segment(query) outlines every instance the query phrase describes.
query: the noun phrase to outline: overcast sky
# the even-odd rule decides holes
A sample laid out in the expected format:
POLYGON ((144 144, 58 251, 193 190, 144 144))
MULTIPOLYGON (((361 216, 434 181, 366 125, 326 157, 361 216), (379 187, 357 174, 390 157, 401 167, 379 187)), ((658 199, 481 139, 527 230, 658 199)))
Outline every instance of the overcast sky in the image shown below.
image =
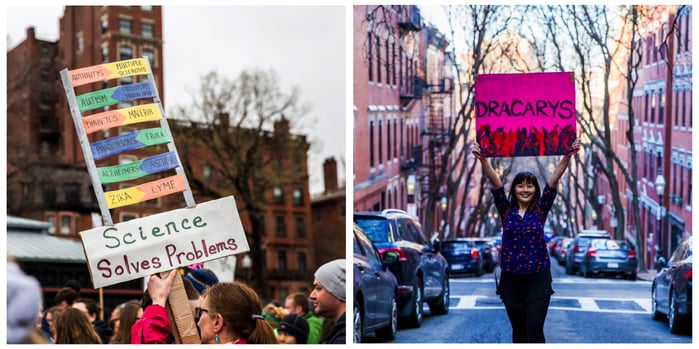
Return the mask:
MULTIPOLYGON (((341 181, 345 181, 343 163, 347 162, 346 139, 348 123, 346 117, 348 109, 346 101, 347 88, 346 11, 352 11, 350 6, 293 6, 289 7, 271 6, 201 6, 163 6, 163 28, 165 76, 164 96, 167 112, 175 104, 187 105, 191 100, 189 92, 197 89, 202 76, 212 71, 233 79, 246 68, 272 69, 278 74, 280 85, 288 92, 292 86, 300 88, 301 103, 311 105, 309 120, 315 120, 313 128, 306 131, 311 142, 317 143, 309 153, 309 169, 311 194, 323 192, 322 162, 332 156, 338 161, 341 181)), ((22 7, 6 6, 6 45, 9 50, 26 39, 26 29, 33 25, 38 39, 54 41, 58 38, 59 19, 63 13, 63 6, 42 6, 22 7)))

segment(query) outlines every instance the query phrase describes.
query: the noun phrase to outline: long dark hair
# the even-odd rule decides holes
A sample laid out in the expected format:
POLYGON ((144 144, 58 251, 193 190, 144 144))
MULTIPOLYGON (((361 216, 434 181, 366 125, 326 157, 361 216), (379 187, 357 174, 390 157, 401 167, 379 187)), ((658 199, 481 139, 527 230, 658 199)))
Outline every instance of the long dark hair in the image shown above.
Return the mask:
POLYGON ((531 183, 535 188, 535 194, 533 199, 527 207, 527 211, 535 209, 537 202, 541 196, 541 190, 538 181, 537 177, 531 172, 519 172, 513 180, 511 185, 508 198, 512 207, 516 207, 519 204, 516 197, 515 189, 518 184, 525 183, 531 183))

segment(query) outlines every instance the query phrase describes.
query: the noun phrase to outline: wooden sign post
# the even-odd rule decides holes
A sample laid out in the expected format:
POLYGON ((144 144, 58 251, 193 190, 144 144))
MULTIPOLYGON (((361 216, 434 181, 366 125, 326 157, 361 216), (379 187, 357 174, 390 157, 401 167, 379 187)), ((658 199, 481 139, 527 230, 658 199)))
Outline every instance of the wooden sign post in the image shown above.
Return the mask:
MULTIPOLYGON (((72 70, 65 69, 60 72, 68 103, 103 220, 103 226, 80 233, 94 287, 98 288, 158 273, 162 277, 166 277, 169 270, 248 251, 250 251, 233 196, 196 205, 172 137, 155 84, 148 58, 138 58, 72 70), (175 193, 183 193, 187 208, 170 211, 113 225, 110 209, 136 204, 175 193), (98 167, 95 161, 127 151, 160 144, 167 144, 167 152, 126 164, 98 167), (159 122, 159 127, 139 129, 133 132, 90 143, 87 135, 106 129, 145 122, 159 122), (93 91, 76 96, 75 87, 130 76, 144 76, 144 81, 93 91), (176 174, 117 190, 104 192, 103 184, 122 183, 173 170, 176 174), (135 104, 144 99, 151 103, 104 111, 107 107, 121 103, 135 104)), ((168 299, 168 310, 175 322, 173 334, 178 344, 200 344, 200 339, 179 272, 168 299)))

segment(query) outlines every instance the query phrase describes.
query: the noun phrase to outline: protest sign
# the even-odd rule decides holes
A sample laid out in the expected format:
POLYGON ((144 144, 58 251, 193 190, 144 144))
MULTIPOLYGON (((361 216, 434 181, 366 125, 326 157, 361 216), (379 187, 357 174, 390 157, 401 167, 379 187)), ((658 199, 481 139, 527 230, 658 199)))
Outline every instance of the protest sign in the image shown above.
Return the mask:
POLYGON ((568 154, 576 137, 575 83, 572 71, 551 73, 499 74, 480 74, 475 84, 475 107, 476 139, 480 146, 482 155, 488 157, 502 157, 556 155, 568 154))
POLYGON ((234 197, 226 197, 187 208, 183 208, 108 226, 91 229, 80 233, 95 287, 103 287, 164 271, 186 266, 248 251, 249 248, 239 215, 230 213, 238 212, 234 197))

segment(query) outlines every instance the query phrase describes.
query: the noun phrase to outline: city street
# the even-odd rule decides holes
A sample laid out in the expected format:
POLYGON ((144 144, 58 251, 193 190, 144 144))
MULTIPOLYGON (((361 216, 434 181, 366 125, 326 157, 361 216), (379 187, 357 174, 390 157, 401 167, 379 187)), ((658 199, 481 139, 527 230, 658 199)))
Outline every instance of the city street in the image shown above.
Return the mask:
MULTIPOLYGON (((566 275, 563 268, 553 262, 552 269, 555 293, 552 299, 545 326, 546 343, 692 343, 691 335, 671 335, 666 322, 652 320, 650 297, 651 281, 640 278, 636 281, 602 277, 587 279, 577 276, 566 275)), ((465 275, 451 278, 451 301, 449 314, 441 316, 431 316, 425 306, 426 315, 422 327, 415 329, 399 329, 397 336, 391 343, 511 343, 511 332, 505 309, 494 291, 493 273, 487 273, 480 277, 465 275)))

